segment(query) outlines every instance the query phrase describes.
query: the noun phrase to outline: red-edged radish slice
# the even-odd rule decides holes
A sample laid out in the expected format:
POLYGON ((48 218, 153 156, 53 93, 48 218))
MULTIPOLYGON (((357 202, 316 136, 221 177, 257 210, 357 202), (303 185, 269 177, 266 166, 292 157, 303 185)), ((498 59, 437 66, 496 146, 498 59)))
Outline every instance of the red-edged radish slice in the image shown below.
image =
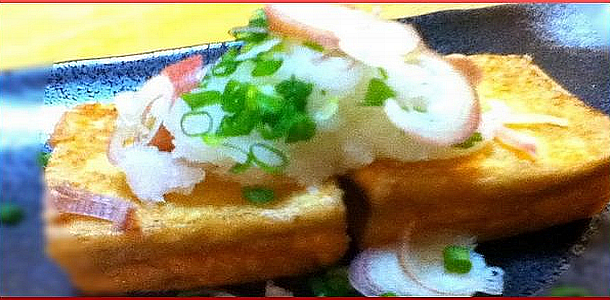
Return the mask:
POLYGON ((422 53, 418 59, 418 63, 414 65, 401 65, 387 66, 386 70, 390 76, 388 80, 389 86, 395 90, 397 94, 395 99, 386 100, 384 110, 388 118, 394 125, 422 142, 442 146, 447 146, 459 143, 470 137, 475 131, 479 125, 480 117, 480 107, 476 92, 464 76, 439 56, 431 53, 422 53), (410 98, 422 103, 426 108, 423 112, 411 109, 405 104, 401 105, 398 99, 403 102, 408 102, 410 98))
POLYGON ((471 59, 466 56, 462 54, 451 54, 444 56, 444 59, 450 63, 454 68, 462 73, 468 79, 469 83, 473 86, 477 86, 481 81, 483 76, 482 71, 471 59))
POLYGON ((333 16, 326 13, 333 7, 330 5, 312 5, 276 4, 274 5, 266 5, 264 9, 266 14, 270 30, 280 34, 294 39, 314 42, 329 50, 338 49, 339 43, 338 37, 334 34, 333 29, 336 25, 337 21, 341 20, 339 16, 333 16))
POLYGON ((412 26, 381 19, 371 14, 344 6, 332 5, 316 5, 274 4, 265 6, 265 12, 267 16, 270 30, 293 39, 317 42, 328 50, 335 50, 339 49, 354 58, 372 66, 380 66, 385 62, 399 60, 421 47, 421 40, 417 32, 412 26), (372 47, 380 42, 382 43, 381 47, 372 47))
POLYGON ((133 204, 126 200, 108 196, 92 193, 72 187, 68 185, 53 186, 47 191, 46 200, 48 205, 53 209, 60 213, 65 213, 86 216, 109 221, 113 223, 113 229, 121 231, 126 229, 129 224, 128 220, 133 212, 134 208, 133 204))
MULTIPOLYGON (((167 67, 160 74, 167 76, 173 85, 174 92, 174 96, 171 101, 171 105, 174 105, 175 99, 197 87, 204 74, 202 73, 203 59, 202 55, 195 55, 167 67)), ((148 144, 157 147, 160 151, 171 152, 174 148, 172 141, 173 138, 170 132, 166 129, 164 125, 160 125, 157 131, 148 144)))
POLYGON ((425 241, 416 242, 407 240, 401 245, 380 249, 368 249, 359 254, 350 264, 349 273, 349 280, 353 287, 365 296, 379 296, 384 293, 392 292, 400 296, 470 296, 477 292, 482 292, 490 294, 501 294, 503 290, 503 272, 500 268, 487 266, 483 256, 471 250, 470 255, 473 268, 467 274, 458 274, 446 272, 443 263, 443 248, 449 245, 458 245, 473 248, 472 239, 460 236, 438 236, 434 234, 428 234, 425 241))
POLYGON ((201 71, 203 66, 203 59, 202 55, 195 55, 176 63, 168 66, 160 73, 169 78, 174 88, 174 99, 185 93, 186 93, 197 87, 203 75, 201 71))
POLYGON ((533 158, 536 158, 537 152, 537 142, 535 137, 530 136, 526 134, 520 133, 512 129, 502 126, 496 130, 496 138, 501 142, 506 145, 517 149, 529 155, 533 158))

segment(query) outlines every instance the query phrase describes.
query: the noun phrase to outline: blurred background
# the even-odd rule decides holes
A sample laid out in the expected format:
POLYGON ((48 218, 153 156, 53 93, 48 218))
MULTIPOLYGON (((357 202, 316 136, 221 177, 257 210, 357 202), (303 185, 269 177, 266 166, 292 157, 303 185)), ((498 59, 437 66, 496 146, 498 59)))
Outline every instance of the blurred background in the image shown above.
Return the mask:
MULTIPOLYGON (((0 235, 19 236, 19 244, 6 244, 0 239, 0 295, 43 295, 51 292, 55 295, 68 295, 73 292, 63 276, 48 278, 44 274, 57 274, 57 267, 38 251, 28 251, 28 246, 42 248, 43 242, 39 212, 41 186, 38 154, 41 148, 40 132, 49 130, 61 112, 45 110, 41 107, 46 77, 52 63, 73 60, 132 54, 230 40, 227 29, 243 24, 253 10, 261 5, 254 4, 234 4, 212 5, 190 4, 60 4, 52 5, 30 4, 1 4, 0 10, 0 174, 2 183, 0 193, 3 221, 0 235), (27 291, 22 288, 26 279, 23 270, 28 270, 27 280, 37 279, 27 291)), ((602 223, 601 229, 592 239, 589 246, 552 288, 542 292, 543 295, 610 295, 610 224, 607 216, 602 223)), ((442 10, 478 8, 497 4, 388 4, 376 6, 356 5, 365 10, 378 9, 382 17, 391 19, 418 15, 442 10)), ((590 20, 596 26, 610 26, 610 5, 600 9, 596 6, 596 18, 590 20)))

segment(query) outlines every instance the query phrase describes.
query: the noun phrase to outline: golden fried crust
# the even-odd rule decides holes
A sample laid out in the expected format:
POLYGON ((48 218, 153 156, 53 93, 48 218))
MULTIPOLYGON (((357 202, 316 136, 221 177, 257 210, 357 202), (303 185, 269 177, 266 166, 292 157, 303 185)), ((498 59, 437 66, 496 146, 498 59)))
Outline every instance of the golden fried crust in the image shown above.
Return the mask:
POLYGON ((109 162, 106 155, 107 144, 118 113, 112 105, 84 104, 66 113, 58 125, 50 141, 55 147, 45 172, 45 179, 48 187, 66 184, 95 193, 123 198, 135 204, 135 229, 121 233, 114 232, 110 222, 74 215, 57 215, 48 207, 45 212, 46 220, 47 252, 67 270, 77 287, 87 293, 116 293, 137 290, 157 290, 190 288, 205 285, 219 285, 307 272, 317 267, 331 264, 342 256, 347 247, 345 209, 341 200, 342 192, 333 181, 320 187, 318 193, 306 193, 303 188, 284 182, 273 186, 278 199, 269 205, 253 205, 242 198, 240 185, 208 174, 204 183, 198 185, 191 195, 170 194, 165 204, 141 204, 130 191, 123 173, 109 162))
POLYGON ((549 125, 510 126, 519 131, 536 137, 540 144, 536 161, 497 142, 470 157, 428 162, 406 163, 391 161, 378 161, 353 173, 352 177, 366 197, 364 205, 370 207, 360 224, 355 224, 360 235, 356 239, 362 247, 391 243, 400 238, 408 224, 413 223, 422 230, 445 228, 462 229, 485 239, 497 238, 534 230, 587 217, 597 213, 604 207, 610 196, 610 121, 607 116, 587 106, 563 89, 543 72, 526 56, 475 55, 470 57, 483 71, 483 79, 477 88, 483 107, 492 99, 502 100, 515 112, 547 114, 567 119, 570 124, 565 128, 549 125))

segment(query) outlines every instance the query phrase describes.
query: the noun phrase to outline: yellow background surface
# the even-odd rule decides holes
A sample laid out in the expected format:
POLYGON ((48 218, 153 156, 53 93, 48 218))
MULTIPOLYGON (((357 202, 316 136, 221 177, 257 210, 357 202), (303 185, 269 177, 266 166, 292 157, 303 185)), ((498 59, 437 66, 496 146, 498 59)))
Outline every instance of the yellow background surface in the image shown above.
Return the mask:
MULTIPOLYGON (((0 9, 0 70, 48 64, 61 61, 131 54, 228 40, 232 38, 226 33, 232 27, 245 25, 251 12, 261 4, 19 4, 1 4, 0 9)), ((381 14, 383 18, 396 18, 417 15, 445 9, 462 9, 482 7, 491 4, 380 4, 381 14)), ((359 8, 371 10, 373 5, 360 3, 359 8)))

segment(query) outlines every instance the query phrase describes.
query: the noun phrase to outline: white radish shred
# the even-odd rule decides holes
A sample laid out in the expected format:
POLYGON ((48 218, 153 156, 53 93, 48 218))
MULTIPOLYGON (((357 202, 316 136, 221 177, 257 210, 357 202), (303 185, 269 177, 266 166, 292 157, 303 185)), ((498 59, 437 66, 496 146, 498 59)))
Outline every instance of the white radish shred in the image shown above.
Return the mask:
POLYGON ((503 272, 501 268, 487 266, 483 256, 471 250, 470 257, 472 264, 472 269, 466 274, 449 273, 445 271, 443 261, 443 249, 448 245, 462 245, 474 249, 470 238, 454 236, 450 238, 444 237, 440 239, 436 238, 429 239, 425 243, 387 249, 368 249, 358 255, 350 265, 349 274, 350 282, 354 288, 366 296, 378 296, 384 293, 392 292, 400 296, 471 296, 477 292, 481 292, 493 295, 500 295, 503 290, 503 272))
POLYGON ((124 171, 129 185, 133 193, 137 195, 139 199, 154 202, 164 202, 163 194, 173 192, 177 192, 189 195, 195 185, 204 179, 205 173, 202 167, 192 166, 181 160, 174 159, 170 153, 159 151, 155 146, 134 146, 126 149, 124 154, 124 158, 118 162, 119 167, 124 171))
POLYGON ((527 113, 523 114, 511 112, 511 109, 504 103, 498 100, 490 100, 488 103, 492 110, 483 114, 481 123, 478 130, 486 140, 490 140, 496 138, 503 144, 527 154, 535 159, 538 151, 538 144, 536 138, 507 127, 504 125, 509 124, 513 125, 520 124, 546 124, 564 127, 568 126, 568 120, 554 116, 542 114, 535 114, 527 113))

